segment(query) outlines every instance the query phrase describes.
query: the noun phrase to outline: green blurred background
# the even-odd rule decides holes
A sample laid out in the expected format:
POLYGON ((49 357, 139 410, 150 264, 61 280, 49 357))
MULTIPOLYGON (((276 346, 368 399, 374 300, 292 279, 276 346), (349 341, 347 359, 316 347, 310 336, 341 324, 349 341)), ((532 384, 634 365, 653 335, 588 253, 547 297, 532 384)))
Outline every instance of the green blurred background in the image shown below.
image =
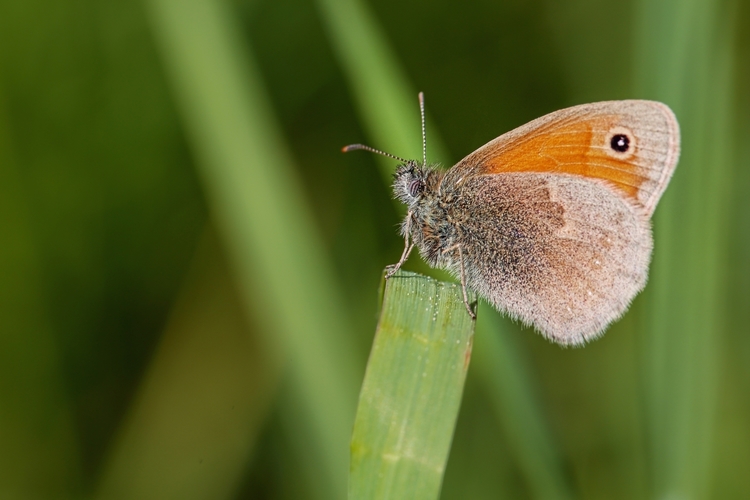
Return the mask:
MULTIPOLYGON (((395 164, 363 153, 340 154, 341 145, 362 141, 401 156, 420 157, 417 90, 427 94, 429 158, 449 165, 506 130, 561 107, 597 100, 643 98, 663 100, 675 110, 683 132, 682 159, 653 220, 656 246, 649 285, 623 319, 585 349, 562 349, 484 308, 480 313, 475 351, 443 486, 444 499, 547 498, 748 498, 750 494, 750 250, 750 151, 750 6, 745 0, 505 1, 447 2, 332 0, 7 0, 0 4, 0 499, 84 498, 267 499, 345 498, 349 433, 377 313, 378 287, 383 267, 397 260, 403 245, 395 227, 404 212, 391 201, 387 178, 395 164)), ((417 256, 405 268, 427 271, 417 256)))

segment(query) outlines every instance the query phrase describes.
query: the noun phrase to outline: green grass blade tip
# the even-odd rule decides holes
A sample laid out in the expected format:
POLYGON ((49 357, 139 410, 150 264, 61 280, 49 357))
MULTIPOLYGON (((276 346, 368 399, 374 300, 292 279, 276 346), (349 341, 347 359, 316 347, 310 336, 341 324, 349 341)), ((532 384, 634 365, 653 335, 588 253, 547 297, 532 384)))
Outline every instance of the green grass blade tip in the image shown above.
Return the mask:
MULTIPOLYGON (((473 343, 474 323, 465 308, 460 285, 442 282, 417 274, 400 271, 386 282, 381 313, 360 396, 351 444, 349 499, 401 498, 413 500, 438 498, 460 404, 473 343)), ((472 293, 470 301, 476 300, 472 293)))

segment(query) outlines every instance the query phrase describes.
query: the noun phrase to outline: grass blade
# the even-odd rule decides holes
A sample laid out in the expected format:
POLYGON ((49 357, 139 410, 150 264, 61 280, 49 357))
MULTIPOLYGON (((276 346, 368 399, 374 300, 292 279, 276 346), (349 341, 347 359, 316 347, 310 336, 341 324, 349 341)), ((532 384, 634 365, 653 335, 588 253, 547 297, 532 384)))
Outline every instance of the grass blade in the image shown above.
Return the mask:
POLYGON ((474 325, 464 306, 460 285, 441 282, 417 274, 400 271, 386 282, 381 314, 360 397, 351 444, 351 469, 349 498, 360 500, 385 498, 418 500, 438 498, 459 408, 472 348, 474 325))
POLYGON ((649 403, 649 431, 652 452, 651 463, 656 498, 710 498, 712 451, 718 394, 720 335, 724 315, 723 284, 725 280, 726 215, 729 204, 731 115, 732 103, 733 30, 730 3, 695 0, 688 2, 640 2, 636 37, 639 90, 643 96, 662 100, 672 106, 681 124, 683 148, 680 163, 655 220, 655 252, 649 296, 651 301, 647 326, 644 330, 645 385, 649 403))
POLYGON ((4 90, 0 87, 0 242, 0 370, 0 447, 3 451, 0 461, 0 498, 72 498, 81 485, 81 468, 74 413, 67 395, 54 323, 50 319, 43 275, 44 266, 32 215, 32 207, 26 197, 21 167, 12 148, 11 125, 7 115, 4 90))
POLYGON ((279 361, 261 340, 257 332, 250 331, 240 299, 214 232, 208 231, 197 253, 162 339, 120 433, 101 477, 97 499, 152 499, 177 498, 188 500, 234 498, 259 433, 265 423, 281 371, 279 361))
MULTIPOLYGON (((357 0, 317 0, 317 4, 331 40, 332 46, 346 75, 355 98, 361 119, 374 145, 405 158, 422 158, 419 115, 417 104, 417 91, 413 88, 397 60, 376 20, 365 3, 357 0)), ((444 161, 448 158, 436 128, 428 124, 430 139, 430 159, 444 161)), ((390 184, 393 167, 393 161, 382 162, 384 179, 390 184)))
POLYGON ((291 358, 291 368, 302 399, 300 408, 305 411, 317 445, 303 454, 315 463, 320 475, 326 478, 331 488, 324 498, 344 498, 346 493, 347 445, 354 414, 357 381, 361 375, 354 365, 346 310, 321 241, 304 200, 304 195, 275 119, 252 57, 240 40, 240 31, 226 3, 218 0, 152 0, 148 2, 155 32, 197 157, 209 204, 224 240, 247 307, 252 310, 271 341, 280 341, 291 358))
POLYGON ((490 401, 499 417, 512 450, 526 477, 527 485, 534 498, 553 499, 574 498, 570 486, 562 468, 562 459, 547 426, 529 376, 526 372, 528 368, 519 348, 503 326, 498 312, 484 304, 477 336, 476 366, 481 376, 493 389, 489 393, 490 401))

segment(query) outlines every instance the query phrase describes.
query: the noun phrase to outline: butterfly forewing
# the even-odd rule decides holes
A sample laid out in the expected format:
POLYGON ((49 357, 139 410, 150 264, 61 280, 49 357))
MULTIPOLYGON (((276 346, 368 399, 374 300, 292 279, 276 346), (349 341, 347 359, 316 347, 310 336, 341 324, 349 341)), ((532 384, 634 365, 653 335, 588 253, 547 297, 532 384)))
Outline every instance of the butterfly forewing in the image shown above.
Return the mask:
POLYGON ((679 154, 679 127, 671 110, 663 104, 651 101, 632 100, 602 102, 577 106, 557 111, 535 120, 495 139, 460 161, 446 176, 444 182, 460 183, 474 175, 528 172, 567 174, 607 181, 638 206, 650 217, 674 170, 679 154))

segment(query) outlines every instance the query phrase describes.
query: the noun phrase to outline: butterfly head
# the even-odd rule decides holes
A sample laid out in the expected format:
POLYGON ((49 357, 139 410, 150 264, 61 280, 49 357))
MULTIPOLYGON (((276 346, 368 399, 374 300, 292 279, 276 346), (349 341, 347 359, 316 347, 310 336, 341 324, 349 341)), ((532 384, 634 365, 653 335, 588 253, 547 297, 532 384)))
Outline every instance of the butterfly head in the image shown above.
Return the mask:
POLYGON ((414 206, 421 200, 428 188, 432 169, 423 166, 411 159, 398 167, 394 174, 394 179, 393 188, 395 197, 400 201, 410 207, 414 206))
POLYGON ((393 186, 395 197, 400 201, 412 208, 422 199, 424 194, 434 184, 437 177, 435 169, 427 167, 424 101, 424 94, 420 91, 419 96, 422 137, 422 163, 415 160, 407 160, 392 154, 361 144, 354 144, 343 147, 342 151, 347 152, 355 150, 365 150, 391 158, 402 162, 395 172, 393 186))

